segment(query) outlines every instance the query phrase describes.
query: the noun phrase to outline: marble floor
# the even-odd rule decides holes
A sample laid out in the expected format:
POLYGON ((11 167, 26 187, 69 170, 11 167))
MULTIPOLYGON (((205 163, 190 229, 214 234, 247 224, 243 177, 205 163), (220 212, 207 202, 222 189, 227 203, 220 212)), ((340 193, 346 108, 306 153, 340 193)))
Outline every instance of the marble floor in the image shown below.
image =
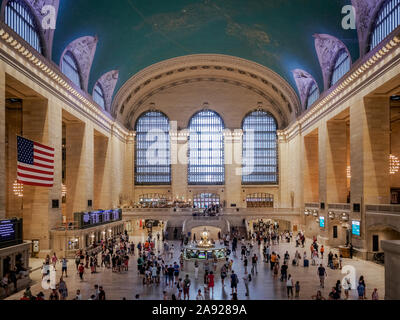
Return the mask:
MULTIPOLYGON (((93 292, 95 283, 104 287, 107 300, 120 300, 124 298, 131 300, 135 299, 136 294, 140 294, 140 299, 151 300, 162 300, 164 289, 170 297, 173 293, 177 294, 176 288, 165 287, 163 284, 146 286, 142 285, 142 279, 138 274, 136 264, 137 255, 130 259, 128 272, 114 273, 109 269, 99 268, 97 274, 92 274, 87 270, 84 276, 84 281, 80 281, 79 277, 76 273, 75 265, 73 259, 68 262, 69 277, 65 278, 69 293, 68 299, 74 299, 77 288, 81 290, 83 299, 88 299, 93 292)), ((244 269, 238 250, 238 257, 231 256, 233 262, 233 268, 241 280, 238 286, 238 300, 248 299, 255 300, 288 300, 286 293, 286 284, 273 276, 268 264, 260 260, 258 264, 258 273, 253 278, 249 285, 250 291, 250 297, 245 297, 245 287, 243 283, 244 269)), ((380 299, 384 299, 384 267, 371 262, 355 259, 344 259, 343 266, 354 266, 357 280, 362 274, 365 278, 367 290, 367 298, 370 299, 373 289, 377 287, 380 299)), ((302 265, 297 267, 289 265, 288 274, 292 275, 294 282, 299 281, 301 288, 299 300, 309 300, 320 288, 316 265, 305 269, 302 265)), ((226 281, 224 288, 222 285, 219 271, 217 269, 213 300, 231 300, 230 280, 226 281)), ((294 243, 283 243, 273 246, 273 251, 278 252, 282 258, 287 250, 293 258, 296 249, 299 249, 301 256, 305 250, 309 256, 310 239, 308 240, 304 248, 295 248, 294 243)), ((327 277, 324 290, 322 289, 323 296, 327 298, 329 293, 337 280, 341 280, 345 275, 339 270, 332 270, 326 267, 327 277)), ((203 271, 200 267, 199 280, 194 280, 194 272, 180 272, 183 278, 187 273, 192 281, 190 292, 190 298, 195 299, 198 289, 203 289, 203 271)), ((47 300, 50 290, 43 290, 41 286, 41 273, 38 269, 31 274, 33 282, 31 288, 33 295, 43 291, 47 300)), ((179 262, 180 242, 174 242, 175 251, 173 259, 167 261, 172 264, 175 260, 179 262)), ((145 239, 145 234, 140 232, 130 235, 130 240, 136 243, 145 239)), ((255 245, 251 256, 255 253, 260 257, 262 253, 262 247, 255 245)), ((21 298, 22 292, 7 297, 8 300, 17 300, 21 298)), ((357 290, 352 290, 349 296, 350 299, 358 299, 357 290)), ((61 272, 61 266, 57 265, 57 278, 59 279, 61 272)), ((162 242, 157 242, 155 247, 162 249, 162 242)), ((326 256, 329 252, 330 248, 326 248, 326 256)), ((327 264, 327 257, 322 263, 327 264)))

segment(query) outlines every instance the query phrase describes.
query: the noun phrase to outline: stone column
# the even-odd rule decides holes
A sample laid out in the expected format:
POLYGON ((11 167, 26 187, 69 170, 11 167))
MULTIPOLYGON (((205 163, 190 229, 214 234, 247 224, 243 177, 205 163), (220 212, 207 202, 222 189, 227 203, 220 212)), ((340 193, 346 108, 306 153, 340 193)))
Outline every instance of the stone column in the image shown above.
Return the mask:
POLYGON ((71 123, 66 123, 66 182, 67 192, 66 203, 66 215, 68 221, 73 221, 75 212, 90 210, 93 209, 88 207, 88 200, 93 200, 93 128, 89 123, 77 122, 73 122, 71 123))
POLYGON ((399 239, 394 241, 382 241, 381 245, 385 255, 385 300, 400 300, 400 273, 398 272, 400 269, 400 243, 399 239))
POLYGON ((111 135, 109 141, 112 158, 112 165, 110 170, 111 174, 111 195, 112 207, 115 208, 120 205, 120 198, 125 198, 124 192, 124 188, 123 184, 124 180, 125 156, 125 143, 122 141, 120 139, 117 128, 113 127, 111 131, 111 135))
POLYGON ((347 197, 347 176, 346 172, 347 164, 347 145, 346 122, 333 120, 325 123, 319 128, 319 196, 320 202, 328 203, 346 203, 347 197))
POLYGON ((0 219, 5 218, 6 198, 6 190, 7 186, 6 179, 6 160, 5 156, 6 152, 5 137, 5 81, 5 72, 3 68, 4 64, 0 64, 0 219))
POLYGON ((6 139, 7 143, 6 148, 6 178, 5 182, 6 192, 6 206, 5 208, 7 217, 17 217, 22 218, 23 197, 15 194, 13 190, 13 185, 17 178, 17 135, 22 135, 22 102, 18 103, 7 103, 6 116, 6 139))
POLYGON ((61 208, 52 208, 52 200, 61 200, 61 159, 62 127, 61 108, 52 100, 48 101, 40 99, 35 99, 29 100, 27 99, 23 101, 23 136, 28 139, 47 145, 55 149, 54 172, 54 186, 49 188, 30 186, 24 186, 23 212, 24 226, 24 238, 30 240, 36 239, 40 240, 41 257, 50 252, 50 235, 49 231, 61 222, 61 208), (51 106, 51 112, 49 112, 49 106, 51 106))
POLYGON ((111 197, 111 152, 108 138, 98 133, 94 137, 94 184, 93 205, 94 209, 105 209, 103 210, 111 209, 112 204, 111 197))
POLYGON ((303 164, 304 184, 304 202, 319 202, 319 163, 318 140, 318 134, 313 134, 304 137, 304 160, 303 164))
POLYGON ((241 189, 242 185, 242 149, 243 131, 240 129, 235 129, 233 133, 228 129, 224 131, 225 174, 225 191, 226 207, 230 208, 232 204, 236 204, 236 208, 246 208, 246 199, 242 195, 241 189))
POLYGON ((183 131, 172 130, 170 131, 171 145, 171 183, 172 199, 176 199, 177 196, 185 198, 185 200, 191 199, 193 202, 193 193, 189 194, 188 189, 188 131, 184 129, 183 131))
POLYGON ((135 134, 133 131, 127 138, 125 147, 124 174, 124 194, 128 194, 130 202, 135 202, 134 182, 135 176, 135 134))
POLYGON ((390 203, 390 180, 389 169, 390 135, 389 131, 390 125, 390 101, 388 97, 373 97, 358 101, 350 107, 350 131, 351 165, 352 178, 351 179, 351 203, 361 204, 361 213, 353 213, 352 218, 361 219, 361 237, 357 239, 352 238, 359 247, 367 248, 365 243, 366 237, 364 207, 367 204, 386 204, 390 203))

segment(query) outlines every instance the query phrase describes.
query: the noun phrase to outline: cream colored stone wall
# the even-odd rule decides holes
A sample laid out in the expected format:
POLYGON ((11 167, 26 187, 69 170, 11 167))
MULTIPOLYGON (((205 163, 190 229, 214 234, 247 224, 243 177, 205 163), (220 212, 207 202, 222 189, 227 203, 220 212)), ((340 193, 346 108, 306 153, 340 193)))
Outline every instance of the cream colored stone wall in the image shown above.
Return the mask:
POLYGON ((4 64, 0 63, 0 219, 5 218, 6 214, 6 194, 7 186, 5 182, 6 180, 6 161, 5 154, 6 156, 5 133, 5 77, 4 64))

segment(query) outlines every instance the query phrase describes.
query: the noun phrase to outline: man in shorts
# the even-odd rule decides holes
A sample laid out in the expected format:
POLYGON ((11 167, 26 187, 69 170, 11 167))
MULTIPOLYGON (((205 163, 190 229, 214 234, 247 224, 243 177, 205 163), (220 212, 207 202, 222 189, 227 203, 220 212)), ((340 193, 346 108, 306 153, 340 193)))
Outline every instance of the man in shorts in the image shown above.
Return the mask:
POLYGON ((234 271, 232 269, 231 279, 231 283, 232 295, 234 292, 237 293, 238 278, 234 271))
POLYGON ((64 274, 65 271, 65 277, 68 277, 67 272, 67 267, 68 261, 65 257, 61 260, 62 268, 62 277, 64 274))

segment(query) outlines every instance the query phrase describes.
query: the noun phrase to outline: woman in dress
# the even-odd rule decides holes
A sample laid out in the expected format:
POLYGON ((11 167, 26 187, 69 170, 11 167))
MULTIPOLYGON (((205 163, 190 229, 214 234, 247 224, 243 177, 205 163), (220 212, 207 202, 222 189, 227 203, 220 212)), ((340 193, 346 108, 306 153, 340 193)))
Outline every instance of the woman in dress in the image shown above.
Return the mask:
POLYGON ((215 278, 212 270, 208 276, 208 288, 211 289, 212 296, 213 296, 214 288, 214 280, 215 278))

